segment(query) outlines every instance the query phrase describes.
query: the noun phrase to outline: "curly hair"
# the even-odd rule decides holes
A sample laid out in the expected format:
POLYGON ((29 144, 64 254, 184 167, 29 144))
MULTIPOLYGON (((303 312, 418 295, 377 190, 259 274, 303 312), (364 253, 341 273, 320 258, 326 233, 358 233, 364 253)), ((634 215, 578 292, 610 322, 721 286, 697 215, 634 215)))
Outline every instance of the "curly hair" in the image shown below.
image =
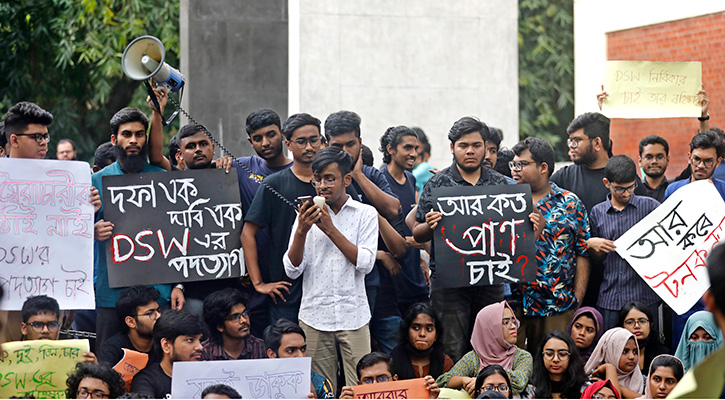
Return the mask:
POLYGON ((101 380, 108 386, 109 392, 109 398, 115 399, 122 395, 125 391, 124 387, 125 383, 121 377, 109 364, 103 363, 95 364, 81 363, 77 363, 75 369, 69 374, 69 378, 66 381, 67 388, 66 391, 66 398, 71 399, 78 398, 78 388, 82 380, 87 377, 95 378, 101 380))
POLYGON ((405 126, 399 126, 389 127, 381 137, 379 151, 381 151, 383 155, 383 162, 387 164, 391 163, 391 155, 387 149, 387 145, 395 149, 401 143, 403 136, 411 136, 417 139, 419 138, 415 131, 405 126))

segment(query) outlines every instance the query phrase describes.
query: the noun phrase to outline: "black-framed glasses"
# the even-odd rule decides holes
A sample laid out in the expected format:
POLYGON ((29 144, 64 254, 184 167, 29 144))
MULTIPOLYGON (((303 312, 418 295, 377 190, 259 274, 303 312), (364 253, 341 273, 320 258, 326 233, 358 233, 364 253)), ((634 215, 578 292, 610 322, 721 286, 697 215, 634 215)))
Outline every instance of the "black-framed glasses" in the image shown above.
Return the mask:
POLYGON ((706 168, 712 168, 714 165, 716 160, 712 158, 705 159, 703 160, 696 156, 692 156, 690 159, 690 164, 696 167, 700 165, 701 164, 706 168))
POLYGON ((314 136, 316 137, 304 138, 299 138, 292 140, 293 144, 294 142, 298 148, 302 149, 306 147, 308 143, 314 148, 320 147, 321 141, 319 136, 314 136))
POLYGON ((96 391, 90 392, 83 388, 81 388, 77 393, 78 398, 87 398, 100 399, 109 398, 110 394, 105 393, 101 391, 96 391))
POLYGON ((568 360, 570 356, 570 352, 566 350, 560 350, 556 351, 551 349, 547 349, 543 351, 543 356, 545 360, 549 361, 553 360, 555 356, 559 358, 560 361, 564 361, 568 360))
POLYGON ((364 377, 361 381, 365 384, 380 383, 389 382, 392 378, 388 375, 382 374, 375 377, 364 377))
POLYGON ((509 161, 508 165, 511 170, 520 171, 528 165, 533 163, 535 162, 525 160, 521 160, 519 161, 509 161))
POLYGON ((156 320, 161 315, 161 311, 157 307, 157 309, 150 310, 142 314, 136 314, 136 318, 143 316, 147 317, 151 320, 156 320))
POLYGON ((612 187, 612 189, 615 193, 620 194, 620 195, 625 193, 626 192, 633 192, 637 186, 637 185, 636 181, 634 184, 628 187, 624 188, 618 188, 612 187))
POLYGON ((509 386, 505 384, 501 384, 499 385, 487 385, 482 387, 483 392, 484 391, 490 391, 507 392, 510 390, 509 386))
POLYGON ((637 324, 640 326, 644 326, 648 324, 649 324, 649 320, 647 318, 643 318, 635 319, 631 318, 624 321, 624 325, 628 327, 631 327, 637 324))
POLYGON ((590 140, 588 141, 594 140, 591 138, 571 138, 567 139, 567 144, 569 148, 577 148, 580 144, 581 142, 585 140, 590 140))
POLYGON ((224 319, 227 321, 235 322, 239 322, 241 318, 248 319, 249 319, 249 312, 246 310, 241 313, 237 313, 233 314, 224 319))
POLYGON ((37 333, 41 333, 44 329, 46 326, 50 332, 58 331, 60 324, 58 321, 53 321, 45 322, 36 321, 27 324, 32 327, 33 331, 37 333))
POLYGON ((50 142, 50 134, 48 133, 14 133, 14 135, 19 136, 25 136, 30 137, 35 140, 38 144, 42 144, 44 142, 42 141, 50 142))
POLYGON ((328 177, 328 178, 321 179, 317 178, 313 178, 310 182, 315 187, 319 186, 324 182, 325 187, 331 188, 335 186, 336 178, 332 177, 328 177))

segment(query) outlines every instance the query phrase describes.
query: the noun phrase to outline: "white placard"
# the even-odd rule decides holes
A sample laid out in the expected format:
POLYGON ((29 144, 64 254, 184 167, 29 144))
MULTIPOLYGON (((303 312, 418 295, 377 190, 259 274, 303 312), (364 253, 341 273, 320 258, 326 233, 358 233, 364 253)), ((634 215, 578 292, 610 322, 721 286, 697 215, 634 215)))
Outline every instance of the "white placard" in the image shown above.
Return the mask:
POLYGON ((243 398, 284 398, 305 399, 311 389, 311 358, 285 358, 250 360, 209 361, 193 362, 177 362, 173 364, 172 393, 172 398, 201 398, 201 394, 205 387, 216 384, 224 384, 232 387, 238 391, 243 398))
POLYGON ((94 211, 89 199, 91 184, 91 172, 88 163, 77 161, 17 159, 1 158, 0 163, 0 282, 5 292, 1 307, 5 310, 20 310, 25 299, 30 296, 44 294, 55 298, 59 303, 61 309, 95 309, 93 281, 93 253, 94 211))
POLYGON ((722 227, 725 220, 725 203, 716 188, 711 182, 703 180, 688 184, 676 191, 660 206, 615 241, 616 250, 673 310, 679 314, 686 312, 697 302, 709 287, 709 280, 705 261, 712 247, 719 242, 723 233, 722 227))

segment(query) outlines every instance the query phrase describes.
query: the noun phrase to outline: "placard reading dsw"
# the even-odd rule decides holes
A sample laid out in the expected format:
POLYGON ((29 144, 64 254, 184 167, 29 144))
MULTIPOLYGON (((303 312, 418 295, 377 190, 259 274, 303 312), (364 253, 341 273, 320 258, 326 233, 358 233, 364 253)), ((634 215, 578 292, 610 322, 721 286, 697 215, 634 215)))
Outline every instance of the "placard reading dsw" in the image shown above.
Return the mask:
POLYGON ((638 61, 607 61, 605 69, 604 88, 609 94, 602 104, 602 112, 611 118, 654 118, 697 117, 701 116, 701 108, 697 101, 697 93, 701 88, 702 83, 700 62, 660 62, 638 61))
POLYGON ((709 279, 705 262, 710 251, 721 239, 724 233, 722 228, 725 221, 725 203, 713 184, 704 180, 700 180, 686 185, 676 191, 661 205, 614 242, 617 252, 674 311, 681 315, 692 307, 710 286, 709 279))
POLYGON ((76 161, 39 160, 0 158, 0 283, 4 291, 4 297, 0 303, 3 310, 20 310, 25 299, 30 296, 47 295, 57 299, 61 309, 95 309, 93 282, 93 220, 94 210, 90 200, 91 176, 88 163, 76 161))
POLYGON ((175 283, 240 277, 245 273, 244 260, 240 238, 243 219, 235 168, 227 174, 223 169, 206 169, 168 173, 162 172, 143 174, 131 174, 103 177, 103 198, 104 218, 114 224, 113 235, 106 243, 106 253, 110 287, 123 287, 139 284, 175 283))
POLYGON ((537 263, 535 257, 535 240, 533 226, 528 217, 533 210, 530 185, 525 184, 507 185, 464 187, 445 187, 432 189, 435 209, 443 214, 442 219, 434 231, 434 240, 436 267, 432 277, 433 284, 438 288, 451 288, 531 281, 536 278, 537 263))

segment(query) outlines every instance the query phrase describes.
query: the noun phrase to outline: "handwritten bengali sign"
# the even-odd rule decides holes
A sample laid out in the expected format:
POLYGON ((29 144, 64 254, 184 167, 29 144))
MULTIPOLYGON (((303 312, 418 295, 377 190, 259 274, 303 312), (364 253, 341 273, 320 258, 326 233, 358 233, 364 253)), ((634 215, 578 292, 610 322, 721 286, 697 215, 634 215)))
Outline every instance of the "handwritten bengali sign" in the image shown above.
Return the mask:
POLYGON ((227 174, 221 169, 206 169, 168 173, 162 172, 143 174, 131 174, 103 177, 103 198, 104 218, 114 223, 113 236, 105 242, 110 287, 122 287, 140 284, 177 283, 181 282, 233 278, 244 275, 245 271, 243 253, 240 240, 243 218, 238 188, 236 169, 227 174))
POLYGON ((0 398, 31 396, 35 398, 65 398, 66 382, 68 375, 75 367, 76 363, 82 361, 82 354, 89 351, 89 343, 87 339, 75 339, 73 340, 40 340, 3 343, 0 352, 0 398))
POLYGON ((40 160, 0 158, 0 284, 4 290, 4 299, 0 304, 4 310, 20 310, 26 297, 44 294, 58 299, 61 309, 95 309, 93 285, 93 207, 89 200, 91 184, 90 169, 87 163, 76 161, 40 160))
POLYGON ((722 227, 725 220, 725 203, 712 183, 705 181, 698 181, 686 185, 675 192, 660 206, 615 241, 616 250, 672 309, 679 314, 683 314, 695 304, 709 287, 709 280, 705 263, 708 253, 721 239, 723 232, 722 227))
POLYGON ((530 185, 496 185, 494 186, 456 187, 436 188, 432 190, 434 209, 441 212, 443 216, 434 232, 436 268, 432 276, 435 287, 462 287, 531 281, 535 279, 537 266, 535 258, 535 241, 533 226, 528 216, 533 210, 530 185))
POLYGON ((201 398, 201 393, 206 387, 216 384, 224 384, 235 388, 245 399, 252 398, 263 398, 276 399, 287 398, 306 399, 311 389, 311 358, 284 358, 249 360, 208 361, 196 362, 177 362, 173 364, 172 393, 172 398, 201 398))
POLYGON ((114 370, 119 373, 125 384, 126 391, 130 391, 133 378, 137 373, 147 365, 149 358, 148 354, 124 348, 122 348, 123 352, 123 357, 117 364, 113 366, 114 370))
POLYGON ((387 382, 352 386, 354 397, 360 399, 429 399, 429 392, 425 387, 425 378, 414 379, 393 381, 387 382))
POLYGON ((638 61, 608 61, 605 68, 604 87, 609 94, 602 105, 602 111, 611 118, 652 118, 697 117, 701 116, 701 109, 697 101, 697 93, 701 88, 702 83, 700 62, 660 62, 638 61))

